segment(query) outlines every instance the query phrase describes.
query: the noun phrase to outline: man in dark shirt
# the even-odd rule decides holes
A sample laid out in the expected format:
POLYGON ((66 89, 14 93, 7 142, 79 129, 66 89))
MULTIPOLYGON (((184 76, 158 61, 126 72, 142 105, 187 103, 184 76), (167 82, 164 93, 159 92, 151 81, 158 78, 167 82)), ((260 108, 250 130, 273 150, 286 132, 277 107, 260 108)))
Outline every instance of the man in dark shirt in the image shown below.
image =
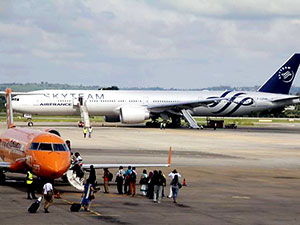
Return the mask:
POLYGON ((162 176, 162 171, 160 171, 154 170, 154 174, 152 179, 151 180, 152 184, 153 182, 154 188, 153 201, 159 203, 160 203, 162 196, 163 185, 166 181, 163 175, 162 176))

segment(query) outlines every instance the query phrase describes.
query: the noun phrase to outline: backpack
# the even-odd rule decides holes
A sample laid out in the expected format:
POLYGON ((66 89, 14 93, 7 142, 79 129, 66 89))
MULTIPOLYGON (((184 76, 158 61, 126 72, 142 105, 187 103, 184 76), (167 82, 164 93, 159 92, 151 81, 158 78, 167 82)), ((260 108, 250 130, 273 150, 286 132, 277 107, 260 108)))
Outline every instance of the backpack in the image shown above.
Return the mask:
POLYGON ((135 182, 136 180, 136 176, 135 172, 132 171, 131 175, 130 173, 130 181, 131 181, 135 182))
POLYGON ((46 195, 47 197, 51 198, 53 194, 52 190, 48 190, 50 191, 47 191, 46 195))
POLYGON ((144 177, 140 179, 140 184, 143 185, 148 183, 148 179, 144 177))
POLYGON ((112 181, 113 177, 113 175, 110 171, 108 177, 108 181, 112 181))

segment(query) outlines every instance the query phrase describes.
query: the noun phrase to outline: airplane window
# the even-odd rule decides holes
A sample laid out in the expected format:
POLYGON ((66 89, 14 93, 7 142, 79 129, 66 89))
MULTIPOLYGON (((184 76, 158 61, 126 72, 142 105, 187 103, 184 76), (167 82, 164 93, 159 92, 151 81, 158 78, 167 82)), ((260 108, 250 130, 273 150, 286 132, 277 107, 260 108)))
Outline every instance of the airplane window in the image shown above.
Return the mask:
POLYGON ((53 151, 69 151, 69 150, 66 144, 59 144, 43 143, 32 143, 30 149, 33 150, 38 150, 51 151, 55 150, 53 151))
POLYGON ((37 150, 39 145, 39 143, 32 143, 30 149, 33 150, 37 150))
POLYGON ((40 143, 38 150, 43 150, 50 151, 54 150, 52 148, 52 145, 48 143, 40 143))
POLYGON ((69 151, 69 150, 65 144, 53 144, 53 147, 54 151, 69 151))

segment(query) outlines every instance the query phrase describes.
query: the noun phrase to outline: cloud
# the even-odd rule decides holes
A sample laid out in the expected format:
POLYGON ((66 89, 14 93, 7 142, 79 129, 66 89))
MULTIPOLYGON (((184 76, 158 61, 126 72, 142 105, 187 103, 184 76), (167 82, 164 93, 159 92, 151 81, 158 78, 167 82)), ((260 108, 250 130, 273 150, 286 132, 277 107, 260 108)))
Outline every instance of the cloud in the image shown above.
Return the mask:
POLYGON ((271 1, 265 0, 258 1, 248 0, 239 1, 233 0, 191 0, 187 1, 173 0, 160 0, 160 4, 167 8, 172 8, 184 13, 191 13, 196 15, 205 17, 207 16, 221 18, 229 18, 238 20, 241 19, 267 19, 271 17, 298 17, 300 8, 298 1, 288 0, 283 2, 280 0, 275 0, 271 1))
POLYGON ((294 52, 298 50, 300 30, 300 20, 298 16, 300 5, 297 1, 270 1, 197 0, 182 1, 176 0, 147 1, 113 0, 77 0, 21 1, 14 0, 0 2, 0 57, 5 59, 2 73, 15 76, 0 76, 0 82, 7 82, 7 79, 13 79, 17 82, 25 82, 24 78, 35 81, 71 82, 89 84, 97 83, 110 85, 117 84, 121 86, 153 86, 191 88, 219 85, 254 85, 262 82, 294 52))

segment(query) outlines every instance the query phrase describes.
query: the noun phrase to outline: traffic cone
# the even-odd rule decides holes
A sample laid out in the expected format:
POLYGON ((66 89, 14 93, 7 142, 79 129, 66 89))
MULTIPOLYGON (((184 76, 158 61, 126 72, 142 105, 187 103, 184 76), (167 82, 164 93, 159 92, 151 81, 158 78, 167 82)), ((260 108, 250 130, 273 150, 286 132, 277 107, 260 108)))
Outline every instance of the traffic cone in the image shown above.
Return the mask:
POLYGON ((60 191, 57 191, 56 198, 59 199, 61 198, 60 193, 60 191))
POLYGON ((183 186, 187 186, 185 177, 183 180, 183 186))

